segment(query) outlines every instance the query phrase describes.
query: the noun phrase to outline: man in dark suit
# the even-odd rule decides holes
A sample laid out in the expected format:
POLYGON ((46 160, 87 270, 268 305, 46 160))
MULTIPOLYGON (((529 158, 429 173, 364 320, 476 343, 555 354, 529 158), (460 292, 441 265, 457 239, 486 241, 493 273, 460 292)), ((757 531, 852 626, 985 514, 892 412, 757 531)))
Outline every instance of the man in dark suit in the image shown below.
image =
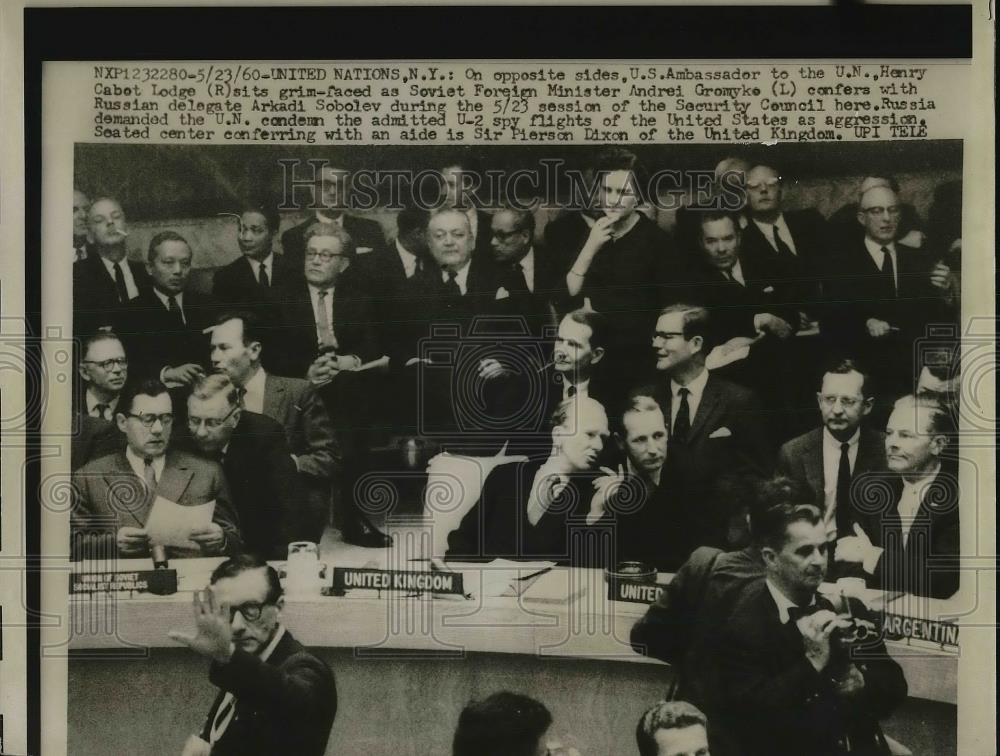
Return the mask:
POLYGON ((82 335, 90 334, 103 327, 115 326, 119 313, 141 294, 148 292, 151 286, 148 273, 142 264, 127 260, 126 239, 128 235, 124 211, 117 200, 107 197, 99 197, 91 204, 87 217, 87 231, 89 242, 86 256, 73 263, 74 333, 82 335))
POLYGON ((74 187, 73 194, 73 262, 85 259, 88 255, 87 246, 87 223, 90 201, 86 194, 74 187))
POLYGON ((121 437, 113 423, 119 399, 128 379, 128 363, 122 343, 116 334, 108 331, 102 331, 83 340, 80 349, 81 358, 78 367, 83 389, 81 397, 74 397, 74 434, 71 447, 71 465, 74 470, 92 459, 117 451, 122 447, 121 437))
POLYGON ((343 168, 330 165, 324 162, 320 170, 319 181, 316 187, 320 191, 314 198, 314 213, 310 218, 284 232, 282 236, 282 250, 291 270, 300 271, 305 261, 307 233, 314 224, 330 224, 347 232, 353 241, 357 253, 361 255, 382 249, 385 245, 384 234, 380 225, 375 221, 354 216, 347 212, 351 207, 351 173, 343 168))
POLYGON ((337 710, 337 694, 334 674, 325 662, 307 651, 280 623, 284 600, 277 571, 253 555, 243 555, 221 563, 212 574, 207 590, 194 592, 195 633, 171 631, 168 636, 210 660, 209 680, 220 689, 199 736, 190 735, 182 756, 267 756, 283 753, 317 756, 324 754, 337 710))
MULTIPOLYGON (((279 294, 291 279, 300 274, 302 267, 293 267, 285 256, 274 254, 273 241, 280 224, 280 216, 276 208, 269 204, 248 201, 242 206, 238 219, 238 244, 242 256, 214 272, 212 295, 222 306, 252 311, 263 324, 276 331, 280 322, 279 294)), ((268 349, 265 361, 269 363, 272 353, 277 353, 277 349, 268 349)), ((274 333, 268 333, 268 340, 274 339, 274 333)))
POLYGON ((861 198, 857 219, 866 232, 863 241, 843 251, 833 262, 829 282, 827 320, 821 324, 824 336, 835 346, 864 360, 876 379, 880 395, 891 398, 912 390, 912 358, 915 339, 925 336, 928 324, 952 322, 957 312, 951 271, 947 265, 922 251, 897 242, 901 209, 897 194, 887 187, 879 186, 868 190, 861 198))
MULTIPOLYGON (((814 207, 789 212, 783 209, 783 178, 775 168, 767 165, 756 165, 748 171, 746 183, 749 221, 743 233, 743 246, 747 253, 775 259, 780 268, 787 270, 787 278, 803 311, 812 311, 822 298, 821 286, 829 255, 829 234, 825 220, 814 207)), ((815 311, 807 317, 816 317, 815 311)))
POLYGON ((484 483, 479 500, 463 518, 458 528, 449 534, 446 559, 454 561, 473 561, 498 559, 549 560, 580 566, 598 566, 612 550, 611 532, 597 534, 597 542, 580 543, 590 540, 580 533, 600 521, 604 514, 594 493, 592 472, 609 434, 607 416, 602 406, 594 400, 574 398, 561 403, 552 420, 553 450, 548 458, 502 464, 491 472, 484 483))
POLYGON ((945 451, 956 438, 952 417, 938 397, 922 394, 906 396, 897 401, 887 424, 885 443, 887 473, 870 474, 861 479, 852 491, 854 504, 852 513, 856 526, 853 534, 839 539, 836 549, 836 561, 863 568, 869 583, 888 590, 935 598, 948 598, 958 590, 960 578, 960 536, 958 466, 957 457, 945 451))
POLYGON ((287 546, 291 542, 308 538, 301 528, 305 497, 281 426, 270 417, 241 409, 237 389, 225 374, 212 374, 197 380, 188 399, 188 429, 194 449, 205 457, 220 462, 226 477, 235 509, 238 515, 245 548, 267 559, 284 560, 287 556, 287 546))
POLYGON ((375 337, 374 320, 356 274, 351 269, 355 254, 355 242, 348 232, 332 224, 313 224, 305 234, 305 260, 302 267, 303 275, 292 279, 281 293, 281 329, 275 343, 280 349, 280 354, 274 362, 276 372, 293 377, 304 377, 320 354, 337 371, 352 370, 380 356, 375 337))
POLYGON ((863 604, 853 601, 836 608, 816 592, 826 573, 828 543, 821 512, 810 504, 786 504, 766 511, 759 534, 766 576, 745 588, 731 610, 719 643, 719 683, 711 695, 715 704, 709 714, 714 724, 722 724, 739 744, 738 752, 748 756, 818 754, 885 754, 889 752, 878 722, 889 715, 906 697, 908 687, 898 664, 890 658, 863 604), (851 653, 854 641, 865 650, 860 654, 851 653), (861 627, 872 635, 859 641, 861 627))
POLYGON ((76 557, 106 558, 115 554, 123 558, 148 556, 152 542, 145 527, 156 498, 162 498, 181 506, 196 506, 215 501, 210 525, 195 528, 189 533, 187 546, 167 546, 167 556, 179 557, 211 556, 238 553, 242 547, 242 538, 223 471, 217 463, 168 448, 174 417, 170 396, 163 384, 153 380, 141 381, 120 399, 115 418, 119 430, 126 436, 125 452, 103 457, 83 466, 73 474, 74 503, 72 512, 73 552, 76 557))
POLYGON ((154 236, 149 245, 147 269, 152 283, 152 288, 133 300, 121 318, 120 332, 126 343, 131 362, 138 377, 156 377, 170 388, 189 387, 204 371, 207 337, 203 330, 213 323, 217 309, 215 301, 194 291, 185 291, 191 269, 192 251, 186 240, 177 232, 165 231, 154 236))
POLYGON ((476 192, 483 185, 478 167, 471 158, 464 155, 456 155, 455 159, 447 161, 440 168, 443 190, 437 206, 441 209, 453 209, 463 213, 468 221, 472 243, 472 255, 477 258, 489 258, 491 245, 491 215, 479 208, 474 200, 476 192))
POLYGON ((867 473, 885 469, 885 455, 882 435, 864 424, 873 407, 874 399, 869 378, 854 360, 846 359, 834 364, 825 372, 817 399, 824 427, 810 431, 784 444, 779 451, 777 470, 810 488, 814 495, 813 502, 823 513, 829 539, 852 535, 851 492, 853 483, 867 473))
POLYGON ((639 756, 709 756, 708 721, 704 714, 690 703, 682 700, 659 701, 646 711, 640 719, 636 729, 636 738, 639 756))
POLYGON ((748 484, 770 473, 771 455, 764 426, 764 413, 752 391, 713 375, 705 367, 706 354, 712 347, 712 325, 708 311, 703 307, 679 304, 666 307, 658 318, 653 340, 656 367, 662 376, 657 399, 670 421, 670 440, 667 463, 670 480, 675 482, 678 498, 687 507, 686 554, 703 544, 722 548, 744 545, 746 538, 744 492, 748 484))

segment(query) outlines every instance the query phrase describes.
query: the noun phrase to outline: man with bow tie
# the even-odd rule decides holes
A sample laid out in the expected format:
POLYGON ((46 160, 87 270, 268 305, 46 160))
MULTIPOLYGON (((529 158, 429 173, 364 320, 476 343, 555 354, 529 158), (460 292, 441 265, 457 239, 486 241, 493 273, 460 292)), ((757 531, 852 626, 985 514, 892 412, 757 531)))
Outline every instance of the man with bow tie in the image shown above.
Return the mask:
POLYGON ((610 537, 600 542, 597 548, 580 548, 572 530, 580 533, 600 521, 604 513, 593 490, 594 470, 609 434, 607 415, 599 402, 589 398, 574 398, 560 404, 551 421, 551 453, 546 457, 505 463, 494 469, 486 479, 479 500, 463 518, 458 528, 449 534, 446 559, 454 561, 487 561, 495 559, 550 560, 565 564, 588 565, 602 563, 607 551, 611 549, 610 537))
POLYGON ((888 746, 878 724, 906 698, 907 685, 899 665, 890 658, 862 603, 845 598, 837 608, 816 593, 826 573, 828 541, 821 511, 811 504, 790 502, 770 508, 755 523, 766 575, 746 588, 733 607, 720 639, 720 682, 713 694, 714 722, 726 728, 747 756, 817 754, 889 754, 888 746), (872 631, 872 638, 858 640, 859 626, 872 631), (864 653, 852 653, 855 641, 864 653))
POLYGON ((283 592, 276 570, 254 555, 242 555, 221 563, 213 572, 206 590, 193 593, 195 632, 169 631, 169 637, 211 661, 209 680, 220 689, 199 735, 190 735, 181 756, 271 756, 282 753, 300 756, 323 756, 337 711, 337 692, 334 674, 327 664, 304 648, 282 624, 283 592))

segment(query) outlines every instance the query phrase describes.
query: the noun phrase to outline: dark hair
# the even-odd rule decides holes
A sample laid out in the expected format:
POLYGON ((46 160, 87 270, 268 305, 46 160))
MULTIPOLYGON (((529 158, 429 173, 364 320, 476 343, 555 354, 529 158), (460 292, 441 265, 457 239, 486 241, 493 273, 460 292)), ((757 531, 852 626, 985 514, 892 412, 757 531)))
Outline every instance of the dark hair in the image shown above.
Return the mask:
POLYGON ((430 214, 426 209, 415 207, 406 207, 396 215, 397 231, 397 236, 402 236, 410 234, 416 231, 426 231, 427 226, 430 218, 430 214))
POLYGON ((515 215, 515 231, 529 233, 529 241, 533 239, 536 225, 534 213, 530 210, 522 209, 507 205, 503 205, 494 213, 494 217, 501 212, 507 212, 515 215))
POLYGON ((128 415, 132 412, 135 398, 142 395, 156 397, 166 393, 169 397, 169 392, 167 388, 162 382, 157 379, 145 379, 134 384, 129 388, 127 387, 121 396, 116 408, 116 414, 128 415))
POLYGON ((237 320, 241 321, 242 327, 242 340, 245 346, 253 342, 264 343, 264 329, 259 318, 254 314, 248 311, 234 310, 223 312, 215 321, 215 326, 220 326, 231 320, 237 320))
POLYGON ((680 729, 698 725, 707 729, 707 720, 704 714, 696 707, 688 702, 679 700, 669 701, 663 700, 654 705, 641 716, 636 728, 636 740, 640 756, 657 756, 658 748, 655 738, 655 734, 658 730, 671 729, 680 729))
POLYGON ((505 691, 496 693, 481 701, 472 701, 461 712, 452 745, 452 756, 534 756, 540 740, 552 722, 551 714, 543 704, 525 695, 505 691))
POLYGON ((815 496, 809 487, 791 478, 779 476, 758 483, 755 499, 750 508, 750 528, 753 541, 759 547, 767 546, 779 551, 786 540, 786 532, 789 525, 799 521, 805 521, 812 525, 818 524, 822 519, 822 515, 818 507, 814 505, 815 496))
POLYGON ((630 390, 626 395, 624 401, 615 405, 615 410, 612 421, 614 432, 624 439, 626 434, 624 422, 625 416, 633 412, 638 413, 657 410, 664 411, 658 400, 656 387, 652 385, 644 385, 630 390))
POLYGON ((240 203, 238 214, 241 216, 248 212, 254 212, 263 216, 272 235, 279 230, 281 219, 277 206, 269 201, 262 201, 255 199, 245 199, 240 203))
POLYGON ((686 340, 690 340, 697 336, 701 336, 703 340, 702 354, 706 357, 716 344, 717 340, 713 330, 713 325, 709 310, 705 306, 680 303, 669 305, 661 310, 658 317, 674 313, 683 313, 683 335, 686 340))
POLYGON ((274 604, 283 594, 279 576, 276 570, 260 557, 252 553, 242 553, 223 562, 214 569, 210 577, 210 585, 214 585, 221 579, 234 578, 243 573, 251 570, 264 569, 268 585, 267 594, 263 603, 274 604))
POLYGON ((634 152, 620 147, 610 147, 599 152, 595 157, 594 166, 595 173, 602 177, 608 173, 619 171, 629 171, 632 175, 634 188, 639 199, 643 202, 648 202, 649 176, 644 166, 634 152))
POLYGON ((738 213, 730 210, 713 208, 703 210, 698 213, 699 229, 699 238, 703 231, 704 227, 707 223, 722 220, 730 220, 736 233, 741 234, 740 217, 738 213))
POLYGON ((100 330, 84 338, 81 344, 79 353, 81 360, 85 359, 91 347, 95 344, 105 341, 116 341, 120 343, 124 349, 124 344, 119 336, 114 332, 110 330, 100 330))
POLYGON ((608 340, 608 327, 606 317, 597 311, 581 308, 568 312, 565 317, 577 323, 588 326, 591 330, 590 340, 590 345, 592 350, 599 348, 605 348, 608 340))
POLYGON ((342 246, 342 253, 349 258, 353 258, 356 251, 356 245, 352 237, 346 230, 331 223, 316 222, 309 226, 304 235, 303 242, 305 246, 312 237, 322 236, 330 236, 338 239, 342 246))
POLYGON ((150 264, 154 262, 158 253, 158 248, 163 242, 172 241, 180 242, 186 245, 191 252, 191 247, 187 240, 177 232, 170 230, 166 230, 155 235, 150 241, 147 254, 147 260, 150 264))
POLYGON ((862 377, 862 385, 861 389, 863 397, 867 398, 873 395, 872 386, 872 380, 870 375, 864 367, 856 360, 852 358, 840 358, 831 362, 824 371, 822 375, 831 374, 845 375, 854 372, 858 372, 862 377))

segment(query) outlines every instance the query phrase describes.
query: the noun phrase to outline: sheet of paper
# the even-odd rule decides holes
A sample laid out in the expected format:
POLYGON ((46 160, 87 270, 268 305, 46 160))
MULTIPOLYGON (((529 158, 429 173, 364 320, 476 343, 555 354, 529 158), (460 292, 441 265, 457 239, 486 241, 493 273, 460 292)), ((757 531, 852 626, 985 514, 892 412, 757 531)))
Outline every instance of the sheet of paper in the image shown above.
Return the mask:
POLYGON ((145 525, 151 541, 162 545, 189 548, 198 548, 197 544, 188 537, 192 531, 208 526, 212 521, 215 504, 215 499, 200 505, 183 506, 157 495, 145 525))

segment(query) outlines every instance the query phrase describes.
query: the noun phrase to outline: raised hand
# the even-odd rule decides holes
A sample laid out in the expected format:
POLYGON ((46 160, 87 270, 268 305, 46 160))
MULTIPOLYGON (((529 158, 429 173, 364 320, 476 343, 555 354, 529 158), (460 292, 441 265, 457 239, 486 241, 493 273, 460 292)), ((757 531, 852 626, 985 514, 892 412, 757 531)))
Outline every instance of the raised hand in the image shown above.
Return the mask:
POLYGON ((221 663, 228 663, 235 648, 232 639, 231 621, 228 605, 218 602, 210 586, 203 591, 195 591, 193 595, 193 610, 196 632, 192 634, 172 630, 167 633, 170 638, 190 648, 200 654, 221 663))

